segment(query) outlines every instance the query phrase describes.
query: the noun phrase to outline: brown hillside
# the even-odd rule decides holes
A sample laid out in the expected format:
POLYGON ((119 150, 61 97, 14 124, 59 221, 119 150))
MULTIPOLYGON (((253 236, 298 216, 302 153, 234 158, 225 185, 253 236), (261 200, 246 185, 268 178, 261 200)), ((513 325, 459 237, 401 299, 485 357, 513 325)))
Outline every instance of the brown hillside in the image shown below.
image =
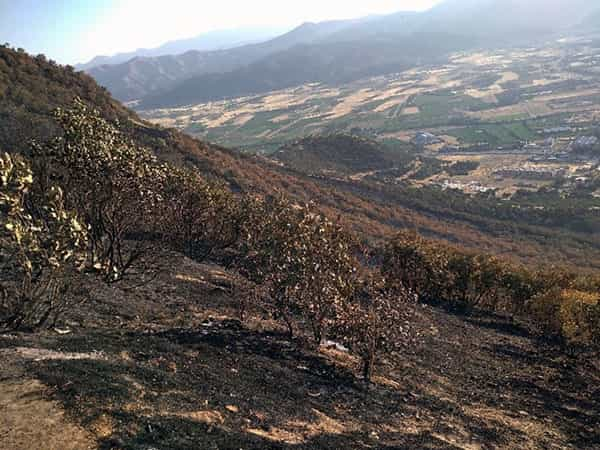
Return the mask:
MULTIPOLYGON (((69 106, 76 96, 98 109, 110 120, 119 120, 121 127, 139 142, 153 149, 160 158, 181 164, 193 165, 206 174, 226 181, 233 189, 269 194, 279 190, 298 202, 314 201, 331 217, 336 217, 365 238, 378 239, 391 234, 400 228, 416 229, 426 236, 459 244, 465 247, 503 255, 523 261, 552 262, 587 268, 600 266, 600 240, 595 233, 579 229, 566 223, 574 217, 572 210, 559 218, 551 211, 546 216, 536 217, 529 212, 518 213, 481 199, 474 201, 455 195, 425 189, 419 190, 367 181, 342 181, 321 176, 313 177, 279 166, 261 158, 241 155, 233 151, 198 141, 175 130, 163 129, 143 122, 132 112, 115 101, 86 74, 73 72, 72 68, 59 66, 43 57, 33 58, 24 53, 0 46, 0 149, 7 151, 26 151, 30 139, 45 139, 57 132, 50 112, 55 108, 69 106)), ((597 218, 593 216, 585 219, 596 224, 597 218)))
POLYGON ((331 135, 308 137, 285 145, 273 155, 275 159, 300 172, 312 174, 323 174, 332 173, 339 176, 389 169, 391 167, 401 165, 405 160, 400 153, 385 152, 383 146, 375 141, 347 134, 335 134, 331 135))

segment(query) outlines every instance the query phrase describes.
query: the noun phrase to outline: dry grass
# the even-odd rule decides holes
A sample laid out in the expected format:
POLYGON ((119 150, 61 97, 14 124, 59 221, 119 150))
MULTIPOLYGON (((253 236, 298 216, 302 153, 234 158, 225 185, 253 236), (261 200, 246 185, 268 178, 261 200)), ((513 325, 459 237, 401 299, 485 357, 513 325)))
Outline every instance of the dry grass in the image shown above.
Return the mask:
POLYGON ((403 108, 401 114, 404 115, 410 115, 419 114, 420 112, 420 108, 416 106, 410 106, 412 107, 407 107, 403 108))
POLYGON ((355 108, 359 107, 368 100, 372 99, 374 94, 371 89, 362 89, 341 99, 340 103, 333 107, 329 114, 329 118, 332 119, 339 118, 347 115, 353 112, 355 108))

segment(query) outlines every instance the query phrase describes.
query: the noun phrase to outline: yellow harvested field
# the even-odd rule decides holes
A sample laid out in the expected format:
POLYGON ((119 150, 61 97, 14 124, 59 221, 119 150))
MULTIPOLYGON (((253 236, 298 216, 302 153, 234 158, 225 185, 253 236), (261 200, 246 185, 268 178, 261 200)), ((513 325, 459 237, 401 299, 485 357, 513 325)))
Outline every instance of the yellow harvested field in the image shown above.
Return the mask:
POLYGON ((293 95, 290 93, 277 93, 265 97, 262 102, 265 106, 277 109, 284 105, 296 105, 300 104, 306 100, 306 96, 293 95))
POLYGON ((469 96, 490 104, 494 104, 497 103, 497 99, 496 94, 499 92, 491 92, 487 90, 467 89, 464 93, 469 96))
POLYGON ((600 90, 596 89, 584 89, 582 90, 574 90, 569 92, 565 92, 556 94, 550 94, 543 96, 537 97, 536 100, 541 101, 561 100, 570 98, 574 98, 584 96, 600 95, 600 90))
POLYGON ((276 123, 280 123, 286 121, 290 118, 289 114, 282 114, 282 115, 275 117, 271 119, 271 122, 276 123))
POLYGON ((371 101, 380 101, 389 99, 391 103, 393 101, 394 105, 387 107, 384 109, 380 109, 381 105, 375 110, 378 112, 384 111, 388 109, 393 106, 396 106, 403 103, 410 96, 425 92, 428 90, 423 87, 415 86, 415 83, 411 82, 409 87, 405 86, 401 88, 396 88, 387 90, 381 94, 373 97, 368 100, 371 101), (391 97, 398 98, 405 98, 402 102, 395 101, 391 97))
POLYGON ((529 102, 525 102, 515 105, 474 112, 466 112, 469 116, 478 118, 484 120, 492 120, 500 117, 504 117, 522 114, 526 114, 531 117, 535 117, 546 114, 551 114, 553 110, 544 102, 531 101, 529 102))
MULTIPOLYGON (((283 140, 307 133, 316 133, 331 129, 331 125, 343 117, 344 126, 378 130, 384 136, 409 141, 415 134, 407 128, 423 128, 437 135, 451 133, 450 127, 439 127, 431 123, 428 109, 421 105, 419 96, 445 91, 451 104, 448 110, 451 115, 464 116, 490 122, 543 117, 560 113, 570 113, 577 122, 594 122, 600 118, 596 100, 585 96, 600 96, 600 88, 589 75, 578 75, 542 58, 553 58, 558 61, 569 52, 559 48, 546 50, 532 49, 510 49, 485 52, 454 54, 448 63, 432 68, 419 67, 399 73, 362 79, 334 87, 318 83, 311 83, 261 94, 183 107, 149 111, 145 118, 166 127, 177 127, 199 135, 206 135, 208 129, 224 128, 219 143, 237 145, 248 140, 274 139, 283 140), (516 105, 500 106, 498 101, 505 96, 507 83, 512 83, 511 89, 539 88, 523 92, 522 101, 516 105), (571 85, 549 86, 559 81, 583 81, 571 85), (497 80, 492 85, 485 86, 487 76, 497 80)), ((444 136, 444 143, 458 145, 455 138, 444 136)), ((594 62, 584 51, 578 61, 594 62)))
POLYGON ((242 114, 235 118, 234 120, 234 124, 238 126, 242 126, 244 125, 254 118, 254 114, 247 113, 249 114, 242 114))
POLYGON ((452 62, 456 64, 467 64, 479 66, 492 65, 499 64, 500 62, 509 63, 503 55, 493 55, 486 53, 480 52, 482 53, 475 53, 467 55, 460 55, 452 59, 452 62))
POLYGON ((175 118, 166 117, 164 118, 159 118, 155 120, 153 120, 154 123, 167 128, 174 127, 176 126, 179 119, 175 118))
POLYGON ((529 85, 534 87, 545 86, 554 83, 558 81, 562 81, 564 79, 552 79, 542 78, 544 79, 539 79, 533 80, 533 82, 529 85))
POLYGON ((353 94, 346 97, 332 109, 329 118, 337 118, 342 117, 351 113, 354 109, 362 104, 366 101, 372 99, 374 92, 370 88, 362 89, 353 94))
POLYGON ((393 138, 406 142, 410 142, 413 137, 414 137, 414 133, 407 132, 405 131, 400 131, 402 132, 386 133, 381 136, 384 138, 393 138))
POLYGON ((406 89, 412 86, 418 85, 420 81, 420 80, 415 78, 406 79, 406 80, 390 82, 389 87, 391 89, 401 88, 399 92, 403 92, 405 88, 406 89))
POLYGON ((420 111, 419 107, 415 106, 411 106, 411 107, 404 107, 401 113, 403 115, 410 115, 419 114, 420 112, 420 111))
POLYGON ((449 89, 458 87, 462 85, 462 81, 457 79, 447 79, 450 72, 449 68, 445 68, 439 70, 430 72, 428 77, 420 83, 423 87, 430 88, 435 86, 438 89, 449 89))
POLYGON ((314 98, 325 98, 336 97, 340 95, 340 89, 323 89, 307 86, 303 86, 292 90, 281 91, 274 93, 263 98, 261 103, 255 106, 257 109, 265 111, 269 111, 288 108, 292 106, 300 106, 304 104, 308 101, 314 98))
POLYGON ((508 71, 502 73, 502 77, 496 84, 496 85, 500 85, 508 82, 520 80, 520 76, 516 73, 514 72, 508 71))
POLYGON ((408 92, 412 89, 406 86, 400 87, 390 88, 386 90, 382 93, 373 97, 370 101, 378 101, 390 99, 394 97, 397 97, 401 95, 410 95, 408 92))
POLYGON ((237 112, 226 112, 217 117, 213 119, 207 119, 203 122, 209 127, 218 127, 222 126, 231 121, 233 121, 241 114, 237 112))
POLYGON ((397 107, 405 103, 409 96, 408 95, 405 95, 397 97, 391 99, 380 105, 373 111, 377 112, 384 112, 392 108, 397 107))
POLYGON ((496 95, 503 93, 504 91, 502 84, 513 81, 516 81, 520 79, 520 76, 516 73, 511 71, 501 72, 501 78, 494 84, 485 89, 477 89, 473 88, 465 90, 465 94, 472 97, 476 98, 486 103, 493 104, 497 103, 497 99, 496 95))
MULTIPOLYGON (((569 112, 584 111, 590 108, 589 106, 568 106, 555 108, 550 107, 548 103, 554 100, 566 100, 571 99, 575 100, 580 97, 600 95, 600 90, 596 89, 585 89, 587 90, 572 91, 546 95, 537 97, 533 100, 526 101, 518 104, 476 112, 467 112, 469 116, 486 120, 520 114, 526 114, 530 117, 537 117, 552 114, 558 112, 569 112)), ((475 93, 470 90, 465 93, 472 96, 476 97, 475 93)))
POLYGON ((455 136, 446 135, 442 135, 438 137, 444 141, 444 142, 450 145, 459 145, 460 142, 459 141, 455 136))
POLYGON ((477 98, 478 99, 482 99, 490 96, 491 95, 488 90, 484 90, 472 88, 471 89, 467 89, 465 90, 465 94, 471 97, 477 98))

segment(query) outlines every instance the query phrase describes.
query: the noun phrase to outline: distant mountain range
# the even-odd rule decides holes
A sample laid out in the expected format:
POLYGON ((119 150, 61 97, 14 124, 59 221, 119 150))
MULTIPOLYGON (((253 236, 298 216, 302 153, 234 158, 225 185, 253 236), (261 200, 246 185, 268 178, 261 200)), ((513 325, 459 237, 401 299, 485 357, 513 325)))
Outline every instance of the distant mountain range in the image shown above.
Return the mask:
POLYGON ((390 73, 416 65, 437 62, 450 52, 515 44, 530 44, 549 37, 554 33, 571 29, 592 17, 598 7, 588 0, 447 0, 423 13, 406 12, 354 20, 304 24, 287 33, 265 42, 209 52, 196 50, 182 54, 157 57, 138 57, 121 64, 96 67, 87 72, 122 101, 140 100, 138 108, 168 107, 259 93, 298 85, 309 82, 336 83, 350 81, 360 77, 390 73))
POLYGON ((87 71, 103 65, 115 65, 124 63, 136 58, 152 58, 171 55, 179 55, 193 50, 205 52, 228 49, 254 43, 266 41, 286 32, 284 28, 264 27, 254 27, 231 30, 220 30, 204 33, 192 38, 168 42, 156 48, 146 49, 138 49, 132 52, 120 53, 110 56, 97 56, 88 62, 76 65, 75 69, 87 71))
POLYGON ((409 35, 398 35, 394 34, 358 41, 326 42, 310 45, 301 45, 270 55, 251 64, 226 73, 212 73, 194 77, 180 83, 171 90, 148 96, 139 103, 138 108, 145 109, 186 105, 254 94, 259 94, 315 82, 332 84, 333 85, 371 76, 404 71, 418 64, 432 64, 442 62, 443 57, 450 52, 472 48, 478 41, 470 38, 442 33, 414 33, 409 35))
POLYGON ((247 45, 227 50, 207 52, 191 51, 184 54, 164 56, 153 58, 136 58, 123 64, 101 66, 87 71, 101 85, 106 87, 117 98, 123 101, 128 101, 138 99, 174 88, 179 83, 195 76, 214 73, 227 73, 249 65, 270 55, 290 49, 297 45, 314 43, 323 38, 357 22, 355 21, 334 21, 315 24, 308 23, 266 42, 247 45))

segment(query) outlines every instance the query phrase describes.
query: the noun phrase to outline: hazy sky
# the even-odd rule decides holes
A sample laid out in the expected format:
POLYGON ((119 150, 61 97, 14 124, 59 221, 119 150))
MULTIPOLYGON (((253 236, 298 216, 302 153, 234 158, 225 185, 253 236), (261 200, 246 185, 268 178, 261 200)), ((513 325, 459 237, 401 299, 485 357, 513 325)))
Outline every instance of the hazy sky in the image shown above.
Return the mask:
POLYGON ((141 47, 152 48, 170 40, 192 37, 209 30, 230 29, 253 25, 272 25, 292 27, 306 21, 350 18, 406 10, 425 10, 440 0, 169 0, 0 0, 0 42, 7 42, 16 47, 22 47, 32 54, 44 53, 49 57, 63 63, 85 62, 94 56, 134 50, 141 47))

